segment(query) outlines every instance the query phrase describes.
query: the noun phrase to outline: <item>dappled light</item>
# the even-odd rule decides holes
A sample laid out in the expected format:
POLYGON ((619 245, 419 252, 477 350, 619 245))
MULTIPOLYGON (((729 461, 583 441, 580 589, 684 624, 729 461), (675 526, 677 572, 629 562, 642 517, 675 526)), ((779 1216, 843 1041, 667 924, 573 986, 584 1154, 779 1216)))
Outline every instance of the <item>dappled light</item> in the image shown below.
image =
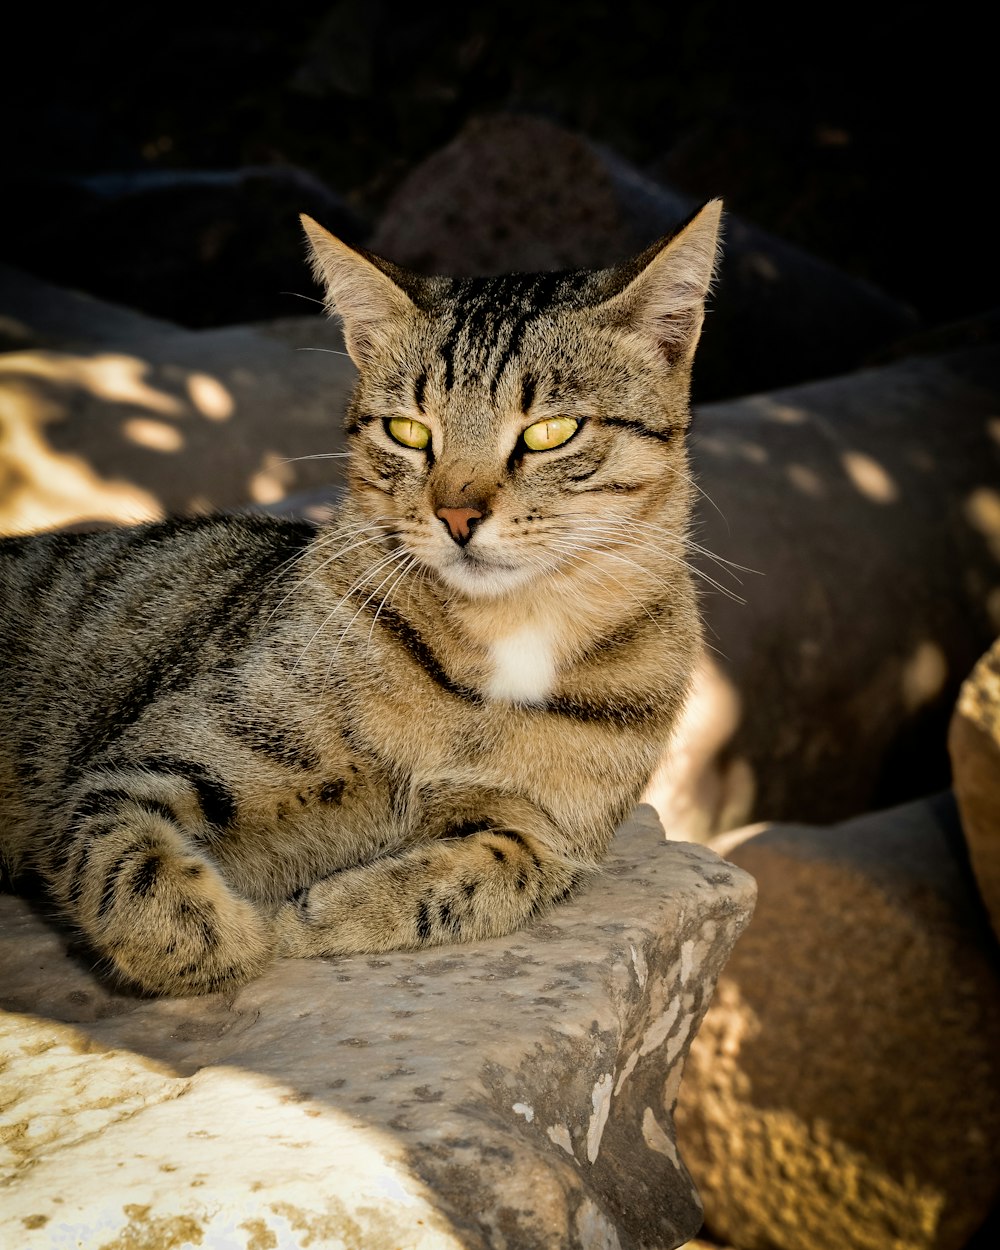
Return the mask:
POLYGON ((990 487, 982 486, 973 490, 965 501, 964 510, 967 520, 986 540, 990 550, 996 559, 1000 560, 1000 491, 990 487))
POLYGON ((744 441, 737 444, 737 451, 743 459, 753 464, 763 464, 767 462, 769 458, 769 452, 760 444, 744 441))
POLYGON ((8 383, 0 371, 0 533, 18 534, 91 520, 129 523, 163 516, 163 509, 157 495, 125 480, 103 478, 83 456, 58 452, 47 440, 43 427, 59 416, 58 410, 8 383))
POLYGON ((235 402, 232 395, 218 379, 203 373, 192 373, 187 380, 187 391, 192 403, 199 413, 213 421, 221 421, 229 419, 235 411, 235 402))
POLYGON ((790 463, 785 467, 785 472, 789 481, 796 490, 813 498, 821 498, 825 496, 826 492, 821 476, 813 469, 806 465, 795 463, 790 463))
POLYGON ((324 356, 320 365, 247 329, 226 333, 221 349, 205 352, 207 337, 170 333, 150 342, 149 352, 61 352, 35 349, 0 353, 0 532, 15 533, 90 522, 129 524, 170 514, 202 514, 222 509, 275 504, 294 491, 335 489, 340 479, 343 441, 338 422, 354 372, 324 356))
POLYGON ((841 454, 841 461, 849 478, 858 491, 874 502, 881 504, 886 504, 898 501, 900 494, 898 487, 893 479, 880 463, 867 454, 852 450, 841 454))
POLYGON ((248 480, 250 498, 257 504, 266 505, 276 503, 286 496, 295 479, 294 467, 276 452, 270 451, 264 453, 261 459, 261 466, 248 480))
MULTIPOLYGON (((124 1037, 110 1050, 101 1025, 71 1016, 72 1023, 29 1012, 4 1012, 4 1039, 16 1046, 19 1080, 4 1082, 4 1101, 31 1130, 3 1153, 0 1169, 8 1181, 26 1166, 39 1170, 42 1185, 54 1193, 47 1175, 59 1174, 59 1203, 74 1211, 75 1229, 63 1224, 57 1239, 65 1245, 110 1245, 109 1236, 120 1246, 215 1245, 259 1247, 325 1245, 343 1207, 357 1201, 372 1211, 376 1237, 388 1221, 419 1226, 410 1245, 423 1250, 459 1250, 461 1242, 438 1212, 434 1192, 404 1165, 394 1138, 374 1115, 350 1114, 339 1108, 328 1091, 338 1086, 319 1071, 312 1079, 320 1094, 303 1093, 301 1075, 273 1043, 263 1064, 253 1053, 231 1057, 232 1043, 217 1050, 221 1060, 191 1078, 184 1041, 197 1036, 209 1048, 236 1025, 234 1039, 246 1031, 248 1020, 208 1001, 149 1004, 110 999, 124 1037), (175 1195, 200 1188, 219 1163, 217 1126, 239 1122, 244 1139, 238 1151, 228 1151, 225 1184, 199 1218, 164 1215, 175 1195), (92 1184, 91 1173, 114 1165, 116 1193, 144 1195, 154 1203, 117 1203, 92 1184), (52 1114, 51 1087, 63 1081, 73 1092, 63 1116, 52 1114), (148 1158, 169 1159, 160 1170, 164 1185, 149 1184, 148 1158), (133 1138, 124 1149, 112 1144, 124 1132, 133 1138)), ((39 1198, 19 1189, 9 1195, 4 1214, 29 1228, 39 1198)), ((75 992, 84 1004, 97 992, 92 982, 77 975, 75 992)), ((281 993, 273 990, 272 1013, 281 1010, 281 993)))
POLYGON ((714 834, 746 822, 753 808, 755 785, 753 769, 745 759, 726 759, 724 750, 738 729, 742 718, 740 693, 708 652, 702 653, 690 693, 673 738, 643 795, 643 800, 656 809, 669 839, 704 842, 714 834))
POLYGON ((122 425, 122 430, 126 438, 143 447, 162 452, 175 452, 181 450, 184 445, 184 436, 178 428, 153 419, 136 417, 127 419, 122 425))
POLYGON ((119 354, 104 354, 91 357, 35 352, 17 354, 0 359, 0 380, 8 376, 36 377, 58 383, 75 385, 84 389, 97 398, 113 403, 134 404, 164 415, 180 416, 184 410, 182 402, 175 396, 149 385, 145 378, 150 365, 136 357, 119 354))
POLYGON ((904 662, 901 674, 901 687, 904 706, 911 712, 933 702, 941 693, 945 686, 948 675, 947 659, 940 646, 928 640, 920 643, 904 662))
POLYGON ((777 401, 766 395, 757 395, 749 398, 744 402, 759 415, 777 423, 792 425, 800 425, 806 423, 809 419, 806 411, 801 408, 777 401))
POLYGON ((1000 1244, 1000 335, 981 182, 991 143, 992 42, 961 14, 787 9, 776 24, 754 6, 537 6, 445 11, 350 1, 230 15, 131 6, 122 21, 28 6, 7 59, 9 188, 0 206, 0 639, 0 1249, 359 1246, 376 1249, 983 1250, 1000 1244))
MULTIPOLYGON (((785 1021, 785 1014, 761 1005, 759 994, 747 992, 747 975, 740 979, 738 954, 718 983, 711 1010, 691 1048, 677 1118, 682 1157, 707 1154, 717 1160, 709 1185, 724 1185, 734 1206, 757 1215, 782 1200, 780 1181, 794 1180, 799 1206, 817 1210, 824 1221, 824 1231, 844 1247, 866 1245, 865 1210, 890 1214, 891 1226, 906 1235, 897 1245, 930 1245, 941 1220, 946 1197, 934 1177, 898 1176, 891 1154, 882 1167, 871 1149, 851 1140, 850 1127, 843 1124, 835 1085, 822 1083, 827 1070, 815 1078, 814 1107, 803 1107, 802 1086, 810 1088, 810 1060, 799 1057, 793 1037, 775 1038, 773 1016, 785 1021), (803 1071, 785 1071, 789 1094, 782 1098, 753 1080, 780 1065, 762 1058, 775 1049, 785 1062, 802 1063, 803 1071), (684 1089, 711 1090, 711 1098, 699 1112, 684 1089), (863 1201, 858 1192, 859 1176, 866 1186, 863 1201)), ((803 1019, 793 1020, 819 1050, 824 1020, 810 1018, 803 1009, 803 1019)), ((792 926, 785 922, 778 936, 794 944, 792 926)), ((768 837, 766 825, 740 832, 768 837)), ((829 1010, 822 991, 815 996, 829 1010)), ((842 1044, 854 1051, 853 1037, 842 1044)), ((771 953, 776 958, 780 952, 776 941, 771 953)), ((760 1238, 760 1224, 752 1230, 760 1238)))

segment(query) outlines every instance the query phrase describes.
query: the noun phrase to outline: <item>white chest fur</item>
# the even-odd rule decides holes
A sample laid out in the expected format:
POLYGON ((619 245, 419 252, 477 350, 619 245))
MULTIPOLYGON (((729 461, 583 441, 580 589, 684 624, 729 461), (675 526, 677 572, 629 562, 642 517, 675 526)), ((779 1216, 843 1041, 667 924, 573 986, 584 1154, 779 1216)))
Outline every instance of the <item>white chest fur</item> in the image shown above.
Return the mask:
POLYGON ((493 698, 522 703, 538 703, 544 701, 555 683, 556 665, 551 635, 543 628, 534 625, 523 627, 492 644, 490 653, 493 670, 486 683, 486 693, 493 698))

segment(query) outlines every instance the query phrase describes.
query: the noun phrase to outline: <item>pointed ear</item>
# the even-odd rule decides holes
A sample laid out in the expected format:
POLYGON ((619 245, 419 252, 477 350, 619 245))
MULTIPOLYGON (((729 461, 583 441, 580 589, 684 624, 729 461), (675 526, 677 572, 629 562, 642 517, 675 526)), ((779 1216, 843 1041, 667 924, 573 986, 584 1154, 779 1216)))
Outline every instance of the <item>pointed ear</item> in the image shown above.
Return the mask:
POLYGON ((722 201, 716 198, 708 202, 671 235, 657 242, 627 267, 626 285, 596 310, 613 323, 648 337, 668 363, 691 362, 700 336, 704 315, 704 304, 713 280, 718 255, 722 201))
POLYGON ((302 213, 300 219, 306 234, 315 278, 326 289, 326 309, 329 314, 340 318, 348 351, 358 368, 363 369, 384 347, 391 337, 393 323, 417 312, 415 304, 395 281, 365 254, 346 245, 308 216, 302 213))

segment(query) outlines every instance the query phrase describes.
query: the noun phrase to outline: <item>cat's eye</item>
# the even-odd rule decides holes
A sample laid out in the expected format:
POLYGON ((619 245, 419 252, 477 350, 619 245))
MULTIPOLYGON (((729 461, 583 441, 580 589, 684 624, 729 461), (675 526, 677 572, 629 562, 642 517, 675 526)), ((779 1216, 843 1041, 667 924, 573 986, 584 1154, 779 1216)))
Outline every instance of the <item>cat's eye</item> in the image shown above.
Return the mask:
POLYGON ((521 436, 527 449, 534 451, 543 451, 553 449, 567 442, 579 428, 579 421, 569 417, 559 417, 542 420, 526 428, 521 436))
POLYGON ((406 447, 418 450, 426 450, 431 438, 431 432, 429 428, 420 422, 407 418, 396 418, 386 421, 386 429, 390 436, 398 443, 406 447))

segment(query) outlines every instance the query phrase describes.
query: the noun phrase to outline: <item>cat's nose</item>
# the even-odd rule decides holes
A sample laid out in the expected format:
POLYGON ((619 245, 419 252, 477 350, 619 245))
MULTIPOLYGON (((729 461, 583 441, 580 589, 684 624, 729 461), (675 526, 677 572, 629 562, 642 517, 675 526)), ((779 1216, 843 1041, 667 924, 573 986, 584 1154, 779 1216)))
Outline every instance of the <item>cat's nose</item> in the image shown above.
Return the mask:
POLYGON ((453 540, 460 545, 465 545, 471 536, 473 523, 482 518, 483 513, 475 508, 467 507, 449 507, 443 506, 438 508, 435 515, 447 525, 453 540))

